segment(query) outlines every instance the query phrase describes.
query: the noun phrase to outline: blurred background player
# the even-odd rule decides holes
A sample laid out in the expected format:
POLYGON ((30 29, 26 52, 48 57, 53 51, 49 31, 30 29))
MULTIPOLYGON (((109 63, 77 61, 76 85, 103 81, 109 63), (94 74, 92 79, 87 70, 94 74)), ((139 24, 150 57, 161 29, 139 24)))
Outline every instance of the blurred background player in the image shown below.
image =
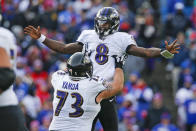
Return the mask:
MULTIPOLYGON (((167 41, 165 42, 166 46, 166 50, 162 50, 159 48, 145 48, 137 46, 133 36, 123 32, 118 32, 120 20, 119 14, 115 8, 109 7, 105 7, 100 9, 97 13, 96 18, 95 16, 94 30, 84 30, 80 35, 75 43, 65 44, 61 42, 50 39, 41 34, 39 26, 37 29, 32 26, 29 26, 24 29, 25 33, 31 36, 32 38, 37 39, 42 42, 51 49, 60 53, 69 54, 80 51, 85 51, 89 52, 90 57, 93 63, 94 73, 95 75, 102 76, 108 81, 112 81, 113 76, 114 72, 114 60, 110 56, 115 55, 121 56, 126 53, 130 55, 138 56, 143 57, 157 57, 162 55, 166 58, 172 58, 174 54, 178 53, 177 49, 178 50, 180 45, 176 44, 176 40, 169 46, 167 41)), ((100 112, 97 117, 100 121, 104 129, 110 131, 118 131, 118 120, 116 111, 115 106, 115 101, 107 99, 101 102, 102 107, 100 112)), ((96 123, 96 118, 95 121, 96 123)))
POLYGON ((93 69, 91 60, 81 52, 74 53, 69 59, 67 71, 59 70, 52 75, 52 79, 51 81, 54 89, 54 93, 53 108, 54 108, 53 117, 49 130, 54 131, 64 131, 68 130, 77 131, 79 130, 84 131, 90 131, 92 127, 92 123, 95 117, 100 110, 100 102, 104 99, 108 98, 115 95, 120 92, 123 88, 124 78, 122 67, 124 59, 119 58, 115 58, 115 69, 114 80, 111 85, 104 79, 99 76, 93 76, 93 69))
POLYGON ((179 131, 179 130, 175 125, 171 123, 171 117, 169 113, 166 112, 161 115, 161 120, 159 124, 155 125, 152 129, 152 131, 169 130, 167 131, 179 131))
MULTIPOLYGON (((16 45, 16 40, 14 34, 7 29, 2 27, 0 27, 0 61, 1 59, 0 66, 0 114, 0 129, 3 131, 24 131, 26 130, 25 125, 25 120, 22 112, 19 106, 18 105, 18 101, 16 96, 13 90, 13 85, 12 85, 15 79, 15 75, 14 71, 16 64, 16 50, 17 52, 16 45)), ((2 18, 1 14, 0 13, 0 22, 2 18)))
POLYGON ((185 120, 186 129, 184 130, 189 131, 195 131, 196 119, 196 107, 195 109, 196 103, 196 84, 193 84, 191 87, 192 95, 191 93, 192 97, 190 98, 189 98, 186 100, 185 101, 183 104, 184 104, 183 106, 184 108, 182 109, 185 111, 180 113, 185 113, 185 117, 186 121, 185 120))

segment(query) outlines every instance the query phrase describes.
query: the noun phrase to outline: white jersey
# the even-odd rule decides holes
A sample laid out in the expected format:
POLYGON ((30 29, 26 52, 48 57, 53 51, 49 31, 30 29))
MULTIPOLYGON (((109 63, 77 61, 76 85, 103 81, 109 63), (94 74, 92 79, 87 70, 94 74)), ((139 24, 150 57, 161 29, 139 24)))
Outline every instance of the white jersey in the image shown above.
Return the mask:
MULTIPOLYGON (((13 69, 16 69, 16 59, 17 51, 16 40, 14 34, 7 29, 0 27, 0 47, 5 49, 7 53, 10 57, 10 61, 12 65, 13 69)), ((13 105, 17 105, 18 103, 17 97, 16 96, 13 90, 13 86, 12 86, 6 90, 2 93, 0 95, 0 107, 5 106, 13 105)))
POLYGON ((180 106, 184 105, 184 102, 187 100, 192 98, 193 97, 193 93, 191 89, 188 89, 184 87, 180 89, 176 92, 176 103, 179 107, 180 106))
POLYGON ((88 78, 82 80, 76 81, 72 81, 69 76, 65 71, 61 71, 59 70, 52 75, 52 78, 51 82, 54 88, 53 110, 53 119, 50 125, 49 130, 68 131, 90 131, 91 129, 93 120, 100 110, 100 104, 97 104, 95 100, 97 95, 103 90, 106 89, 103 85, 104 85, 104 80, 98 77, 92 79, 88 78))
POLYGON ((81 34, 77 40, 77 41, 82 43, 84 44, 83 49, 83 53, 87 48, 88 52, 92 52, 90 58, 92 60, 93 64, 93 74, 97 76, 101 76, 105 79, 109 81, 112 81, 115 70, 115 63, 113 58, 110 57, 113 55, 121 56, 125 54, 126 52, 127 47, 132 44, 135 45, 136 45, 136 43, 133 37, 133 36, 123 32, 117 32, 113 34, 109 35, 103 40, 99 39, 99 37, 95 31, 96 30, 84 30, 81 34))

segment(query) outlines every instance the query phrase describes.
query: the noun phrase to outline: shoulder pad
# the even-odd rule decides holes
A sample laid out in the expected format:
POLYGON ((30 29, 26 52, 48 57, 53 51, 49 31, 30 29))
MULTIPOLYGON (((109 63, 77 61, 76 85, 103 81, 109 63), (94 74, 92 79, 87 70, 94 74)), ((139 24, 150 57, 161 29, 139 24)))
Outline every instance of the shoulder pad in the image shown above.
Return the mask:
POLYGON ((109 82, 103 78, 102 78, 98 76, 93 76, 92 79, 93 80, 97 82, 102 84, 103 86, 107 88, 109 86, 109 82))
POLYGON ((101 82, 105 80, 105 79, 102 78, 98 76, 92 76, 92 78, 94 81, 101 82))
POLYGON ((59 75, 65 75, 69 72, 66 71, 60 70, 56 72, 58 76, 59 75))

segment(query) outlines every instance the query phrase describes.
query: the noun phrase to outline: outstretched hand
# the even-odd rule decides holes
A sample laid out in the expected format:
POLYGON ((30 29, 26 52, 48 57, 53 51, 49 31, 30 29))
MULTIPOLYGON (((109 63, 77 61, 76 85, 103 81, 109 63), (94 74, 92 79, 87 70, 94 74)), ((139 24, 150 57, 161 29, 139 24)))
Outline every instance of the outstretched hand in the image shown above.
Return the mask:
POLYGON ((39 39, 41 35, 40 28, 40 26, 39 26, 36 28, 30 25, 24 28, 24 33, 29 35, 30 36, 34 39, 39 39))
POLYGON ((167 41, 165 41, 165 43, 166 47, 165 45, 166 49, 167 50, 171 53, 173 54, 177 54, 180 52, 178 51, 180 48, 180 44, 175 43, 178 41, 177 40, 173 41, 169 46, 167 41))

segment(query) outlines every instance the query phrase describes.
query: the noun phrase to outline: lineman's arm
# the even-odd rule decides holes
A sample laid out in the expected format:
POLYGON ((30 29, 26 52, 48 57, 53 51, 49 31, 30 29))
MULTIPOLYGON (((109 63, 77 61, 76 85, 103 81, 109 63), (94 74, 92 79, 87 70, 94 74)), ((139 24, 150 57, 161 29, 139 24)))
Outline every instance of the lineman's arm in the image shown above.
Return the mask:
POLYGON ((1 80, 0 85, 0 94, 5 90, 9 88, 13 83, 15 79, 15 74, 13 70, 11 68, 10 58, 7 53, 5 49, 0 47, 0 61, 1 59, 0 66, 0 82, 1 80))
POLYGON ((108 85, 107 89, 101 92, 96 98, 96 102, 98 103, 102 102, 100 101, 107 98, 109 98, 115 95, 121 91, 122 91, 123 88, 124 78, 123 70, 121 68, 117 68, 115 69, 114 80, 111 85, 108 85))
MULTIPOLYGON (((130 45, 127 49, 127 53, 130 55, 138 56, 143 57, 156 57, 161 56, 161 49, 159 48, 147 48, 139 47, 134 45, 130 45)), ((176 50, 180 49, 180 44, 175 43, 178 41, 176 40, 171 43, 173 44, 168 45, 168 42, 166 41, 165 40, 166 50, 173 54, 176 54, 180 52, 176 50)))
MULTIPOLYGON (((83 45, 78 42, 73 43, 65 44, 61 42, 47 38, 45 38, 45 39, 42 43, 46 45, 49 48, 57 52, 67 54, 72 54, 76 52, 81 52, 83 47, 83 45)), ((39 26, 36 28, 32 26, 27 26, 29 27, 25 27, 24 30, 25 34, 27 34, 32 37, 32 38, 37 40, 38 39, 41 37, 40 27, 39 26)))
POLYGON ((116 56, 112 56, 115 60, 115 71, 112 84, 107 84, 106 87, 107 85, 107 89, 101 92, 96 98, 96 102, 99 103, 100 103, 102 99, 110 98, 110 97, 114 96, 121 91, 122 91, 124 82, 124 74, 122 69, 126 58, 126 55, 124 55, 120 57, 116 56))

